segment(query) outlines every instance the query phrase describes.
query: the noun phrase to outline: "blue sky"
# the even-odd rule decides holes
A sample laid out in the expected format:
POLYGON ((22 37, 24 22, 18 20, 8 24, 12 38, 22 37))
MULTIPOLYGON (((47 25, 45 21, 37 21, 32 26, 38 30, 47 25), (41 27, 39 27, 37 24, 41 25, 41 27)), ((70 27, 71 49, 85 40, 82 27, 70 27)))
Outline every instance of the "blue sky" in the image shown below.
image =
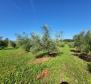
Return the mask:
POLYGON ((20 33, 24 32, 28 33, 32 32, 36 32, 40 33, 41 32, 41 28, 43 24, 48 24, 52 33, 52 36, 54 36, 56 31, 57 32, 63 31, 64 33, 64 38, 72 38, 73 35, 81 31, 90 29, 91 27, 91 0, 0 0, 0 36, 2 36, 7 37, 11 39, 15 39, 15 33, 20 33))

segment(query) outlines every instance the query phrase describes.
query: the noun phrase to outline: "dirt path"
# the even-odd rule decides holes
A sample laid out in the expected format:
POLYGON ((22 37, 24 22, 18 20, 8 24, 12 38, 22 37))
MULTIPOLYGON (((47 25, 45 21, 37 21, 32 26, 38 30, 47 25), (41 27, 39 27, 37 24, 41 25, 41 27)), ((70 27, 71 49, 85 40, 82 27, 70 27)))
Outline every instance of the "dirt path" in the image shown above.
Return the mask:
POLYGON ((28 64, 41 64, 49 60, 50 59, 52 58, 49 57, 43 57, 41 58, 37 58, 32 61, 29 61, 28 64))

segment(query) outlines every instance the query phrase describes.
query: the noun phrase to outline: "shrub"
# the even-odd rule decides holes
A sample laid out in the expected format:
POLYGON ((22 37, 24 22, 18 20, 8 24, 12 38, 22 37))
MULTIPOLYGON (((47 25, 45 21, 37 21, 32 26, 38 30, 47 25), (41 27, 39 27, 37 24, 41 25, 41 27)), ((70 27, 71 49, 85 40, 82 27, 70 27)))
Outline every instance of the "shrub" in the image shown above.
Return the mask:
POLYGON ((64 47, 66 45, 63 43, 62 42, 61 47, 64 47))
POLYGON ((69 42, 68 45, 70 48, 74 48, 74 42, 69 42))
POLYGON ((8 43, 9 39, 7 37, 6 39, 2 40, 4 39, 0 39, 0 49, 5 49, 3 48, 8 47, 8 43))

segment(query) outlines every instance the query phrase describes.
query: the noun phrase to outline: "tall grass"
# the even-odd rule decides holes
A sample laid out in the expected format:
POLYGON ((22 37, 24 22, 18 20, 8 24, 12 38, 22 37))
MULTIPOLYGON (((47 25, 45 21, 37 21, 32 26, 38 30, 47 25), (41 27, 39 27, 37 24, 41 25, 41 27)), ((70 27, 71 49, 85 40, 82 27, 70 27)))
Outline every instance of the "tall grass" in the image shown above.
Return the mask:
POLYGON ((47 61, 42 63, 43 64, 32 64, 32 61, 36 59, 35 58, 33 54, 24 52, 25 51, 19 50, 0 50, 0 83, 3 84, 59 84, 63 79, 69 83, 70 84, 91 84, 91 75, 87 70, 87 62, 85 62, 82 60, 72 55, 71 56, 70 49, 67 45, 60 50, 63 50, 63 54, 61 55, 59 54, 58 56, 47 61), (48 69, 49 73, 48 76, 43 78, 44 79, 37 80, 37 75, 41 73, 41 72, 46 69, 48 69))

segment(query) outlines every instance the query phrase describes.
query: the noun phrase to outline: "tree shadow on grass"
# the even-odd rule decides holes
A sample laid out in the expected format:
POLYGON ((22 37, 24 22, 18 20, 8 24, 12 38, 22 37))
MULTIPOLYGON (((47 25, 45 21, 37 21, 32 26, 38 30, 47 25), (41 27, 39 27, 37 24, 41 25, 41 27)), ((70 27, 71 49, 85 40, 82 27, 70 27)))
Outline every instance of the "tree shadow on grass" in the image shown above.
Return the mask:
POLYGON ((58 52, 60 53, 56 52, 44 52, 35 56, 37 58, 47 57, 45 56, 50 57, 55 57, 61 55, 59 54, 63 54, 63 52, 58 52))
POLYGON ((88 63, 87 66, 89 72, 91 73, 91 63, 88 63))
POLYGON ((68 82, 64 81, 64 82, 59 83, 61 84, 68 84, 68 82))
POLYGON ((75 53, 71 55, 77 56, 81 59, 82 59, 87 62, 91 62, 91 56, 83 53, 75 53))
POLYGON ((91 56, 84 53, 79 52, 81 51, 71 50, 71 52, 74 52, 72 55, 79 57, 79 58, 85 60, 83 61, 91 62, 91 56))
POLYGON ((75 50, 73 49, 69 51, 76 53, 80 53, 80 51, 79 50, 75 50))

